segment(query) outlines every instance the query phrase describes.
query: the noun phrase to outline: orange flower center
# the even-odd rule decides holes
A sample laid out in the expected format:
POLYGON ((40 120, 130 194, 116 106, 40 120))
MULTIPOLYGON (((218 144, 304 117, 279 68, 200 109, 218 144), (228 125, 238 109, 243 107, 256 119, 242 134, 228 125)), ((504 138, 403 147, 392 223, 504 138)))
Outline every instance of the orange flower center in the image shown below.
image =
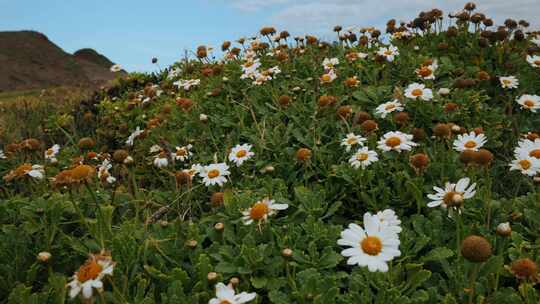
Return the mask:
POLYGON ((389 104, 385 106, 385 110, 389 111, 397 107, 396 106, 395 104, 389 104))
POLYGON ((219 302, 219 304, 232 304, 227 300, 221 300, 223 301, 219 302))
POLYGON ((247 151, 245 150, 240 150, 236 153, 236 157, 241 158, 246 156, 247 155, 247 151))
POLYGON ((183 148, 179 149, 176 150, 176 155, 179 156, 185 156, 187 153, 187 151, 183 148))
POLYGON ((207 175, 208 175, 209 178, 215 178, 219 176, 220 174, 219 170, 215 169, 213 169, 209 171, 207 175))
POLYGON ((382 250, 382 244, 381 240, 377 237, 373 236, 369 236, 365 238, 360 242, 360 243, 362 250, 369 255, 374 256, 379 254, 382 250))
POLYGON ((528 170, 531 166, 532 165, 531 162, 525 159, 523 160, 521 160, 518 162, 519 164, 524 170, 528 170))
POLYGON ((53 154, 53 150, 52 149, 48 149, 46 152, 46 154, 50 156, 51 155, 53 154))
POLYGON ((395 147, 401 144, 401 139, 397 137, 390 137, 392 138, 388 138, 385 143, 386 143, 387 146, 391 147, 395 147))
POLYGON ((422 89, 417 88, 417 89, 412 90, 411 94, 416 97, 421 96, 423 93, 422 89))
POLYGON ((467 141, 464 145, 465 148, 470 149, 474 148, 478 145, 477 144, 475 141, 471 140, 469 141, 467 141))
POLYGON ((427 66, 422 66, 421 68, 417 70, 417 72, 420 76, 424 77, 427 77, 431 75, 432 73, 431 69, 427 66))
POLYGON ((264 218, 264 216, 268 214, 269 210, 268 205, 262 202, 256 202, 252 207, 250 211, 250 215, 251 219, 256 220, 260 220, 264 218))
POLYGON ((364 161, 368 159, 368 154, 366 153, 359 153, 358 155, 357 153, 356 159, 359 161, 364 161))
POLYGON ((443 198, 443 202, 448 206, 457 206, 461 205, 462 201, 463 198, 462 193, 453 191, 449 191, 451 192, 446 193, 443 198))
POLYGON ((321 78, 321 79, 323 82, 327 82, 331 81, 331 76, 328 74, 324 74, 321 78))
POLYGON ((18 167, 15 171, 15 175, 17 176, 21 176, 27 173, 32 170, 32 165, 27 163, 24 164, 18 167))
POLYGON ((534 61, 535 66, 536 65, 539 65, 540 67, 540 60, 538 60, 534 61))
POLYGON ((524 102, 524 106, 528 108, 530 108, 534 107, 535 103, 531 100, 527 100, 524 102))
POLYGON ((95 260, 91 260, 80 267, 79 271, 77 273, 77 279, 82 283, 87 282, 85 281, 96 279, 101 272, 102 268, 95 260))
POLYGON ((529 153, 529 156, 534 157, 540 159, 540 149, 533 149, 535 150, 531 150, 529 153))

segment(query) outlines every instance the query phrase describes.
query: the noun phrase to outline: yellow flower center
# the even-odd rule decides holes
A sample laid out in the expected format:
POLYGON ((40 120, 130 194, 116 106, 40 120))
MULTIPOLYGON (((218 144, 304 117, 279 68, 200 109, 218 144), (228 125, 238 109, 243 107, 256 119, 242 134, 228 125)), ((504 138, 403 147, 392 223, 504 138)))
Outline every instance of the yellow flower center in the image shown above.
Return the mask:
POLYGON ((391 147, 395 147, 400 145, 401 143, 401 139, 398 137, 391 137, 387 139, 385 143, 386 143, 387 146, 391 147))
POLYGON ((187 151, 183 148, 179 149, 176 150, 176 155, 179 156, 185 156, 187 153, 187 151))
POLYGON ((48 149, 46 152, 46 154, 50 156, 51 155, 53 154, 53 150, 52 149, 48 149))
POLYGON ((87 282, 85 281, 96 279, 101 272, 102 271, 102 267, 95 261, 97 260, 91 260, 80 267, 79 271, 77 273, 77 279, 82 283, 87 282))
POLYGON ((330 82, 331 80, 331 76, 328 74, 324 74, 321 78, 322 81, 325 82, 330 82))
POLYGON ((508 86, 509 85, 511 84, 511 80, 505 79, 503 79, 502 82, 503 84, 508 86))
POLYGON ((471 140, 469 141, 467 141, 464 145, 465 148, 470 149, 474 148, 478 145, 477 144, 475 141, 471 140))
POLYGON ((523 101, 525 102, 523 103, 526 108, 530 108, 534 107, 535 103, 531 100, 525 100, 527 101, 523 101))
POLYGON ((220 171, 216 169, 213 169, 209 171, 207 175, 210 178, 215 178, 219 176, 220 175, 220 171))
POLYGON ((359 153, 358 155, 357 153, 356 159, 359 161, 364 161, 368 159, 368 154, 366 153, 359 153))
POLYGON ((531 162, 525 159, 523 160, 521 160, 518 162, 519 164, 522 168, 522 169, 527 170, 532 166, 531 162))
POLYGON ((357 143, 357 139, 355 138, 351 138, 347 139, 347 144, 352 145, 356 144, 357 143))
POLYGON ((378 255, 382 250, 382 244, 381 240, 377 237, 373 236, 369 236, 365 238, 360 242, 360 243, 362 250, 367 254, 373 256, 378 255))
POLYGON ((262 202, 257 202, 251 207, 250 212, 250 218, 254 220, 260 220, 264 218, 264 216, 268 214, 269 210, 268 205, 262 202))
POLYGON ((393 54, 391 50, 386 50, 384 53, 385 56, 391 56, 393 54))
POLYGON ((245 150, 240 150, 236 153, 236 157, 241 158, 246 156, 247 155, 247 151, 245 150))
POLYGON ((529 153, 529 156, 534 157, 540 159, 540 149, 533 149, 535 150, 531 150, 529 153))
POLYGON ((412 90, 411 94, 416 97, 421 96, 423 93, 422 89, 417 88, 417 89, 412 90))

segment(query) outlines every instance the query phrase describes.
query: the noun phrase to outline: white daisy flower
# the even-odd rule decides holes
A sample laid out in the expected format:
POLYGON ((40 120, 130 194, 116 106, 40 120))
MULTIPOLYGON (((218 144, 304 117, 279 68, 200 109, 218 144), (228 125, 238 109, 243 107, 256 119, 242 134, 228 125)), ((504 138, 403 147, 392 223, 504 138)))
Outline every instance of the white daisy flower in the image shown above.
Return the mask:
POLYGON ((378 51, 377 50, 377 55, 382 56, 389 62, 393 62, 396 56, 400 55, 399 54, 398 48, 392 45, 388 46, 390 47, 380 47, 378 51))
POLYGON ((249 159, 255 155, 254 152, 251 151, 252 145, 248 144, 243 144, 241 145, 237 145, 231 149, 231 152, 230 152, 228 157, 229 161, 234 162, 238 168, 245 161, 249 159))
POLYGON ((122 70, 122 66, 118 64, 115 64, 110 67, 110 71, 115 73, 116 72, 120 72, 122 70))
POLYGON ((180 76, 182 72, 181 68, 177 67, 175 67, 169 71, 167 75, 167 79, 171 80, 180 76))
POLYGON ((401 222, 394 211, 391 209, 385 209, 385 210, 377 212, 374 216, 375 217, 379 220, 382 226, 385 226, 390 230, 397 234, 399 234, 402 230, 401 226, 401 222))
POLYGON ((255 59, 253 60, 248 60, 241 66, 244 74, 250 74, 256 72, 257 70, 261 65, 259 59, 255 59))
POLYGON ((450 89, 448 88, 441 88, 438 90, 438 94, 442 96, 445 96, 450 94, 450 89))
POLYGON ((95 289, 100 293, 103 289, 103 284, 102 280, 105 276, 113 274, 115 264, 109 255, 99 254, 101 255, 91 255, 84 265, 80 267, 78 271, 73 275, 72 279, 73 280, 66 285, 70 288, 69 296, 73 299, 82 292, 83 299, 88 300, 93 297, 93 290, 95 289))
POLYGON ((254 85, 261 85, 268 81, 272 80, 272 76, 270 74, 266 73, 258 73, 253 76, 255 77, 253 82, 251 83, 254 85))
POLYGON ((531 42, 537 46, 538 47, 540 47, 540 38, 534 38, 530 40, 532 41, 531 42))
POLYGON ((535 139, 537 140, 532 141, 528 139, 523 139, 518 142, 518 147, 515 148, 514 151, 516 158, 520 156, 521 155, 527 155, 533 157, 537 159, 540 159, 540 139, 535 139))
POLYGON ((333 69, 331 69, 320 77, 320 79, 321 83, 325 84, 326 83, 330 83, 334 81, 337 77, 337 75, 333 69))
POLYGON ((111 163, 108 159, 104 159, 100 166, 98 166, 98 179, 103 180, 101 181, 105 180, 107 183, 112 184, 116 182, 116 178, 111 175, 109 171, 112 167, 111 163))
POLYGON ((433 97, 433 93, 431 89, 427 88, 425 88, 425 85, 418 83, 411 83, 405 90, 405 91, 404 95, 409 98, 414 99, 421 99, 425 101, 431 100, 433 97))
POLYGON ((475 188, 476 186, 476 182, 469 186, 470 182, 470 178, 461 178, 457 183, 453 183, 447 182, 444 189, 436 186, 432 188, 437 192, 434 194, 428 194, 427 196, 431 201, 426 205, 431 208, 440 206, 444 208, 450 207, 454 209, 461 209, 464 200, 472 198, 476 192, 475 188))
POLYGON ((282 72, 279 67, 280 66, 275 66, 271 68, 270 68, 267 70, 266 71, 271 74, 274 75, 280 74, 282 72))
POLYGON ((200 79, 194 79, 186 80, 180 79, 172 83, 178 88, 182 88, 186 91, 190 90, 190 88, 194 86, 198 86, 200 83, 200 79))
POLYGON ((352 247, 344 250, 340 253, 345 257, 349 257, 346 264, 351 265, 357 264, 360 266, 367 266, 369 271, 374 272, 376 271, 387 272, 388 268, 387 262, 401 255, 399 248, 400 241, 398 235, 387 226, 381 224, 378 218, 368 213, 364 214, 364 223, 365 229, 354 223, 349 224, 348 228, 341 232, 341 239, 337 240, 337 245, 348 246, 352 247))
POLYGON ((249 225, 256 221, 260 224, 261 223, 267 221, 269 216, 276 214, 280 210, 284 210, 288 208, 288 204, 276 204, 274 200, 270 200, 269 198, 264 198, 264 199, 255 203, 248 209, 242 212, 243 218, 242 218, 244 225, 249 225))
POLYGON ((136 138, 145 132, 143 131, 145 130, 141 130, 139 126, 137 126, 135 131, 131 133, 129 137, 128 138, 125 143, 130 146, 133 146, 135 138, 136 138))
POLYGON ((246 303, 255 299, 257 293, 249 293, 243 292, 237 295, 232 287, 226 285, 221 282, 215 285, 216 293, 216 297, 211 299, 207 304, 239 304, 246 303))
POLYGON ((149 152, 151 154, 156 153, 162 151, 162 149, 159 145, 155 144, 150 147, 149 152))
POLYGON ((7 158, 4 153, 3 150, 0 150, 0 159, 6 159, 7 158))
POLYGON ((425 80, 431 80, 435 79, 435 74, 434 74, 438 67, 438 63, 435 59, 431 64, 425 65, 421 65, 421 67, 415 70, 416 75, 420 78, 424 79, 425 80))
POLYGON ((324 58, 324 59, 322 64, 325 70, 329 70, 334 69, 335 66, 339 64, 339 59, 337 58, 324 58))
POLYGON ((154 158, 153 163, 155 167, 160 168, 167 167, 169 163, 168 160, 167 155, 164 153, 166 152, 161 152, 154 158))
POLYGON ((361 166, 363 170, 364 169, 371 164, 377 161, 378 161, 378 156, 376 152, 370 150, 366 147, 361 147, 363 148, 358 149, 356 153, 352 155, 350 159, 349 160, 350 165, 354 168, 357 169, 361 166))
POLYGON ((527 153, 523 153, 515 157, 517 158, 513 160, 509 165, 511 170, 519 170, 523 174, 529 176, 534 176, 540 173, 540 159, 531 156, 527 153))
POLYGON ((384 151, 389 151, 393 150, 399 152, 405 151, 409 151, 418 144, 412 141, 413 135, 400 132, 401 131, 391 131, 393 132, 388 132, 384 134, 382 138, 378 142, 378 148, 384 151))
POLYGON ((487 141, 486 135, 482 134, 476 134, 473 130, 468 134, 460 134, 453 143, 453 146, 456 151, 461 152, 465 150, 470 150, 477 151, 484 146, 487 141))
POLYGON ((57 143, 50 148, 45 151, 44 154, 45 159, 51 162, 51 163, 55 163, 57 162, 56 155, 59 153, 60 147, 57 143))
POLYGON ((403 106, 399 101, 399 100, 395 99, 395 100, 384 103, 379 105, 375 110, 375 114, 380 116, 381 118, 385 118, 388 114, 393 112, 396 111, 403 111, 404 107, 403 106))
POLYGON ((213 185, 217 185, 221 186, 227 181, 226 176, 230 175, 229 166, 224 163, 215 163, 217 164, 212 164, 205 166, 200 169, 199 174, 203 179, 203 183, 207 186, 213 185))
POLYGON ((500 78, 499 76, 499 80, 502 88, 508 89, 512 89, 517 88, 519 84, 519 80, 514 76, 504 76, 506 77, 501 76, 500 78))
POLYGON ((529 110, 534 113, 536 113, 539 108, 540 110, 540 96, 536 95, 532 95, 524 94, 517 98, 516 102, 521 105, 521 108, 529 110))
POLYGON ((175 147, 176 151, 171 153, 171 158, 172 158, 178 161, 178 160, 183 162, 189 159, 193 155, 191 151, 193 145, 189 144, 187 146, 177 147, 175 147))
POLYGON ((528 55, 526 58, 527 62, 533 67, 538 68, 540 68, 540 56, 536 55, 528 55))
POLYGON ((30 170, 26 172, 26 174, 34 178, 39 179, 43 179, 45 174, 44 167, 45 166, 39 165, 32 165, 30 170))
POLYGON ((345 151, 349 152, 353 146, 358 145, 362 146, 364 141, 366 141, 366 138, 362 137, 361 135, 357 135, 353 133, 348 133, 345 138, 341 140, 341 146, 345 146, 345 151))

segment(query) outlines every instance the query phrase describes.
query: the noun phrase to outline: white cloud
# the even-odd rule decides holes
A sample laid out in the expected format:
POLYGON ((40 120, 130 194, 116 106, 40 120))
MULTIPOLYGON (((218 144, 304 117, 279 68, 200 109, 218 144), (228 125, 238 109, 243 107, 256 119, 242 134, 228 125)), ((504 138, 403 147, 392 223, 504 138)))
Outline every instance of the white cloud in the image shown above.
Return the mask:
MULTIPOLYGON (((375 26, 383 30, 387 19, 394 18, 398 20, 411 21, 420 11, 435 8, 442 9, 447 14, 462 9, 466 1, 444 0, 440 1, 420 0, 336 0, 236 0, 229 0, 232 5, 244 11, 260 11, 271 8, 267 23, 271 24, 281 29, 286 29, 296 34, 311 33, 320 35, 328 34, 334 25, 351 26, 375 26)), ((506 18, 525 19, 531 23, 531 28, 540 28, 540 23, 537 19, 538 12, 540 12, 540 0, 516 0, 512 1, 492 0, 479 0, 475 1, 478 11, 495 20, 496 24, 502 24, 506 18)))

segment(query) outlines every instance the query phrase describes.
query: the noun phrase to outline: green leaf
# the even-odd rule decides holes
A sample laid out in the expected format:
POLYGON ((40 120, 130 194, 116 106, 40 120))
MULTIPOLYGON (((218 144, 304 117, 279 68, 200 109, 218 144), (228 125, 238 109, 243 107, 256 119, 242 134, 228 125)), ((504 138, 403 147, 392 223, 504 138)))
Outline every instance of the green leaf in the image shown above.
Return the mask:
POLYGON ((252 277, 251 280, 252 286, 258 289, 264 288, 266 285, 268 281, 269 280, 265 277, 252 277))
POLYGON ((408 288, 410 291, 414 290, 420 286, 431 277, 431 272, 427 270, 420 270, 409 276, 407 281, 409 288, 408 288))
POLYGON ((427 254, 422 258, 422 262, 434 261, 443 260, 448 258, 454 255, 453 251, 445 247, 439 247, 434 249, 427 254))

